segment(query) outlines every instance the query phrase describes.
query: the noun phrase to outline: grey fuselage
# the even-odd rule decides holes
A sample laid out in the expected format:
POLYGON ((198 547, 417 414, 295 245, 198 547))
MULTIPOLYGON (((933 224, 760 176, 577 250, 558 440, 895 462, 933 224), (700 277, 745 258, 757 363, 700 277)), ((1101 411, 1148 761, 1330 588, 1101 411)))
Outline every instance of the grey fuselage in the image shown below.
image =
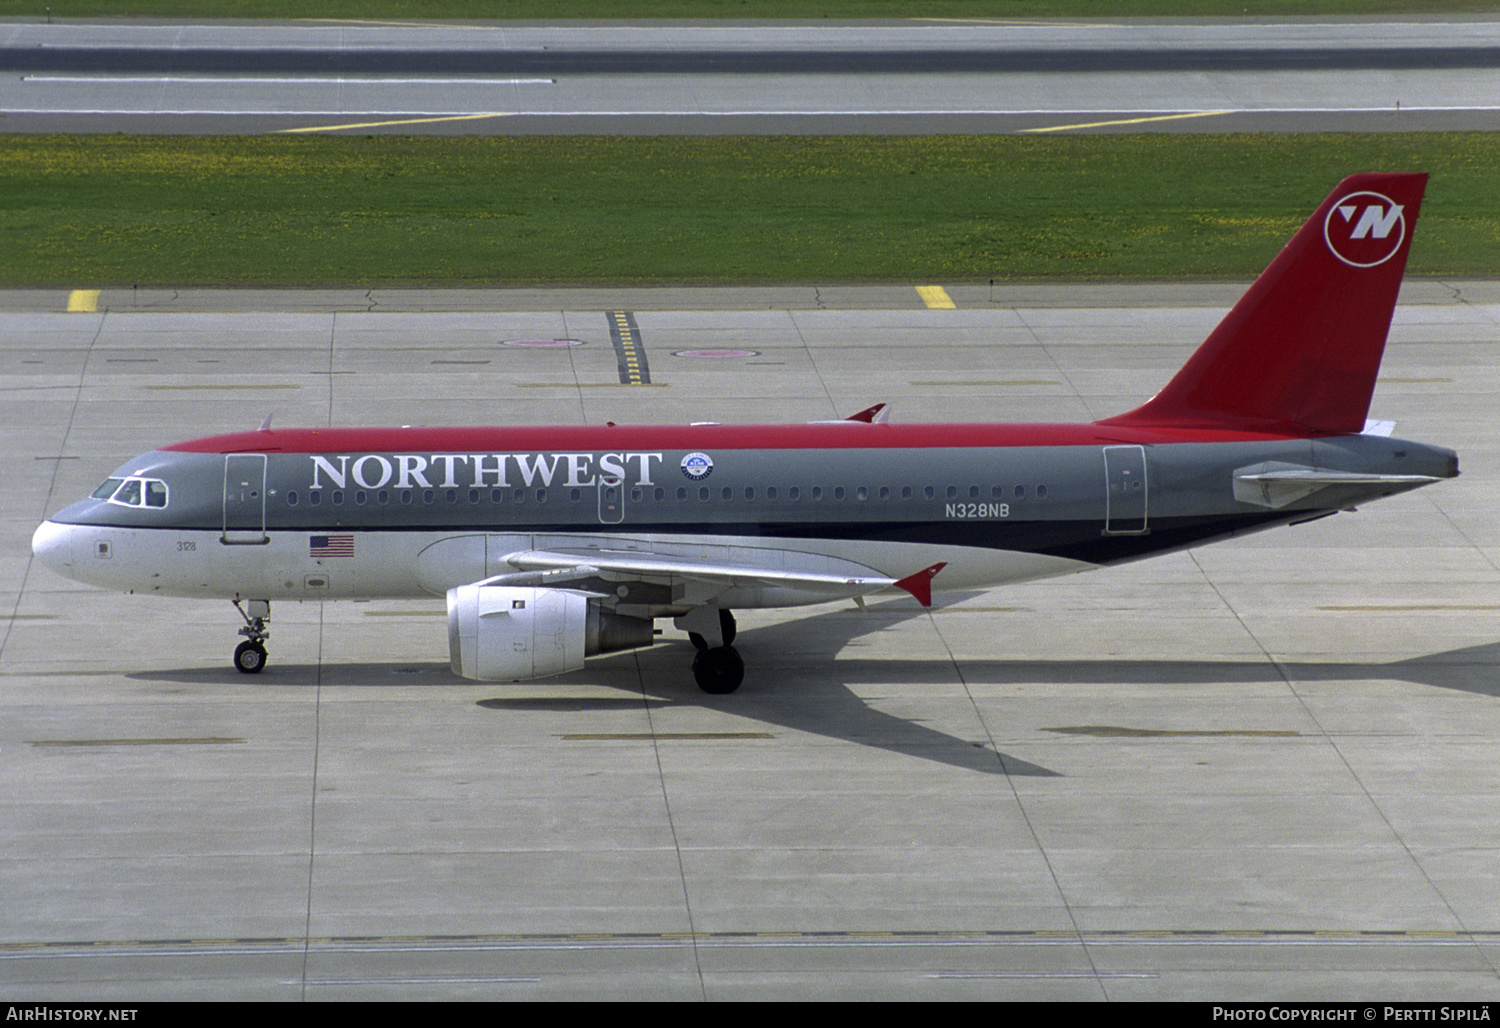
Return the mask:
MULTIPOLYGON (((444 429, 442 435, 351 430, 313 451, 305 434, 249 433, 153 451, 124 464, 111 478, 146 483, 159 505, 96 497, 67 506, 37 531, 37 552, 50 566, 75 579, 125 591, 203 597, 286 599, 437 596, 456 586, 515 569, 508 556, 526 551, 629 552, 747 566, 848 568, 896 579, 942 561, 935 588, 973 588, 1122 562, 1280 524, 1299 522, 1458 474, 1455 454, 1447 449, 1373 435, 1192 440, 1187 433, 1050 437, 1032 425, 1018 443, 1003 437, 952 446, 944 435, 902 433, 894 425, 801 426, 802 445, 752 446, 753 430, 635 429, 604 448, 576 429, 553 449, 540 447, 534 430, 514 439, 444 429)), ((767 590, 735 598, 737 606, 786 605, 828 598, 767 590)), ((677 609, 670 596, 646 604, 641 613, 660 617, 677 609)))

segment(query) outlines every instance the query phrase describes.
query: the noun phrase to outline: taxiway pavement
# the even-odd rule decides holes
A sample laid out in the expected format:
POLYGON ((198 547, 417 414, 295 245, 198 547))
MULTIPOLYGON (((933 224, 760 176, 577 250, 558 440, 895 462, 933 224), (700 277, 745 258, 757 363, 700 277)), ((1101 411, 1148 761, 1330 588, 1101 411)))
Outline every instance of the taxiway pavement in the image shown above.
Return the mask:
POLYGON ((1397 434, 1458 449, 1462 478, 1312 524, 1070 579, 946 597, 929 613, 901 594, 869 605, 743 614, 739 645, 751 670, 738 694, 709 698, 694 687, 680 634, 551 680, 509 685, 467 683, 448 673, 441 602, 277 605, 268 671, 250 679, 229 668, 237 621, 229 605, 114 595, 63 581, 29 558, 32 528, 132 455, 177 438, 276 424, 811 420, 890 400, 899 420, 1078 420, 1126 410, 1168 379, 1229 301, 1144 287, 1136 295, 952 290, 955 309, 927 309, 911 291, 790 291, 784 301, 677 291, 453 294, 322 295, 228 294, 94 297, 97 310, 66 313, 67 294, 0 294, 0 436, 5 470, 0 542, 0 992, 9 1000, 568 998, 1500 999, 1500 502, 1494 398, 1500 390, 1500 297, 1493 283, 1416 283, 1398 310, 1372 416, 1398 420, 1397 434), (605 314, 633 310, 653 369, 651 387, 620 385, 605 314))

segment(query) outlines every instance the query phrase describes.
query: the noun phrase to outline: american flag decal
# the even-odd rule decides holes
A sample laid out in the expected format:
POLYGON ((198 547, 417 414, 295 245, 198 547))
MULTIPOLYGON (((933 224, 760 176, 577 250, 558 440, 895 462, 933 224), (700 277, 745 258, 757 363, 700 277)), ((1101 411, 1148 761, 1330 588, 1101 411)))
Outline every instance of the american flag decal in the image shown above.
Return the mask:
POLYGON ((310 537, 309 546, 310 556, 315 558, 320 557, 354 557, 354 536, 350 534, 343 535, 319 535, 310 537))

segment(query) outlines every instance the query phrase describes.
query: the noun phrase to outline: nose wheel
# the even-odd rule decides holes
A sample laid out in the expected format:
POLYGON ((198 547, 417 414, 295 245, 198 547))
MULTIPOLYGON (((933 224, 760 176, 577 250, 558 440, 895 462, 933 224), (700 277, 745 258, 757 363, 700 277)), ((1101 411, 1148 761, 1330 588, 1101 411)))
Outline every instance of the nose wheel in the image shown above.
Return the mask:
POLYGON ((238 632, 247 639, 235 648, 233 662, 237 671, 246 674, 255 674, 263 670, 267 660, 265 642, 269 635, 268 623, 270 618, 269 600, 248 600, 248 611, 238 598, 232 602, 246 624, 238 632))
POLYGON ((246 640, 237 646, 234 653, 234 664, 237 670, 246 674, 252 674, 260 672, 264 666, 267 659, 267 651, 263 644, 246 640))

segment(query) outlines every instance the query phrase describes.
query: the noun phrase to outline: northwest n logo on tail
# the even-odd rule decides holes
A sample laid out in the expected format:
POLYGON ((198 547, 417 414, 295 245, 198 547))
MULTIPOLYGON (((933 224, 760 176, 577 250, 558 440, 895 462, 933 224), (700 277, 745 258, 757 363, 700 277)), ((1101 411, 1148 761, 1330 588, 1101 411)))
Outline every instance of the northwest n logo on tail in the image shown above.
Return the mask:
POLYGON ((1406 235, 1404 206, 1379 193, 1357 192, 1344 197, 1335 203, 1325 219, 1324 235, 1331 252, 1343 262, 1357 268, 1368 268, 1382 264, 1399 252, 1406 235))

